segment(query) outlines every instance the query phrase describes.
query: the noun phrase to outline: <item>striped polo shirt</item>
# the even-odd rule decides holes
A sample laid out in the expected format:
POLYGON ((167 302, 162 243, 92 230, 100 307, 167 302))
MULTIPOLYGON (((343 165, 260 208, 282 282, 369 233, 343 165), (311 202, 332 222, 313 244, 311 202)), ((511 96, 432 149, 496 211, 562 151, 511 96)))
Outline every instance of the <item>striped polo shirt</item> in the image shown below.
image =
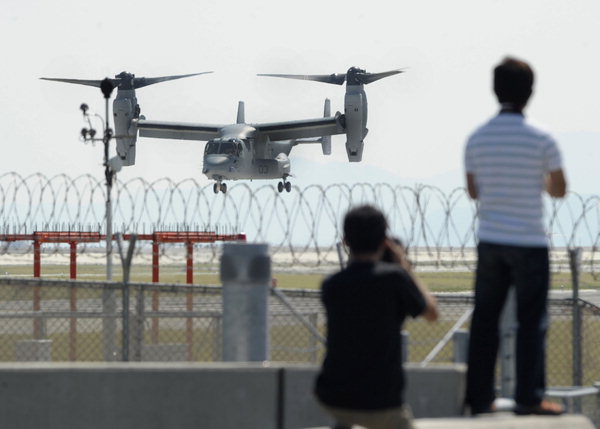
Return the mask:
POLYGON ((547 246, 547 239, 544 228, 542 195, 545 189, 545 174, 562 168, 561 156, 557 144, 549 134, 528 123, 524 116, 518 113, 500 113, 475 131, 468 140, 465 152, 465 171, 474 175, 479 201, 479 240, 483 242, 521 246, 547 246))

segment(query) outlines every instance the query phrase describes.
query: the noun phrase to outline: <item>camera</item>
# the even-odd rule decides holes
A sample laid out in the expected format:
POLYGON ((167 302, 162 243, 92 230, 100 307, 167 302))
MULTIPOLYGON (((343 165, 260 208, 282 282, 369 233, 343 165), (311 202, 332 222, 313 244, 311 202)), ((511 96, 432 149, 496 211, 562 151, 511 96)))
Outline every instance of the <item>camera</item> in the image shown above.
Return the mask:
MULTIPOLYGON (((386 262, 397 262, 391 250, 387 247, 386 248, 382 256, 381 261, 386 262)), ((404 247, 403 243, 399 238, 395 237, 390 237, 390 240, 394 242, 395 244, 404 249, 404 247)))

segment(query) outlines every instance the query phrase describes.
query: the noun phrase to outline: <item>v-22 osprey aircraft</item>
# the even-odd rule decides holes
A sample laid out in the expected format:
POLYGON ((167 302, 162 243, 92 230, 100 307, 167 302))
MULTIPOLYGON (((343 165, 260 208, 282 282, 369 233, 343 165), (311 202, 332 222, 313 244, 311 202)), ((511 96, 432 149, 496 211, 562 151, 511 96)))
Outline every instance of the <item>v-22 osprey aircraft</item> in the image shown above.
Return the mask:
MULTIPOLYGON (((346 134, 346 150, 349 162, 361 162, 365 137, 368 131, 366 126, 368 109, 364 85, 403 72, 396 70, 379 73, 369 73, 353 66, 346 73, 321 75, 259 74, 263 76, 305 80, 341 85, 346 83, 344 113, 337 112, 331 117, 330 101, 325 99, 324 116, 319 118, 281 122, 252 124, 245 121, 244 103, 239 101, 236 124, 204 124, 147 120, 141 113, 135 90, 156 83, 204 74, 211 72, 149 78, 139 78, 130 73, 122 72, 110 80, 117 93, 113 106, 117 154, 122 166, 135 165, 137 136, 157 138, 206 141, 203 160, 203 174, 215 182, 213 186, 214 193, 227 193, 227 180, 280 179, 277 186, 279 192, 291 192, 291 184, 288 179, 291 175, 289 155, 293 147, 299 144, 321 144, 323 155, 331 155, 331 135, 346 134)), ((102 80, 90 80, 51 78, 40 79, 100 87, 102 80)))

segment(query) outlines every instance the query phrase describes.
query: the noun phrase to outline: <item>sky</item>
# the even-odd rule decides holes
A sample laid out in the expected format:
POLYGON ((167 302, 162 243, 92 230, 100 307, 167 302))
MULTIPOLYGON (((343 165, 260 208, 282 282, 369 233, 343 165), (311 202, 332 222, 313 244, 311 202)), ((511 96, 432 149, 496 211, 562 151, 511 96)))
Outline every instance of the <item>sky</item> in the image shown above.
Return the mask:
MULTIPOLYGON (((406 72, 368 85, 369 121, 362 164, 347 163, 343 136, 333 137, 333 155, 324 158, 318 145, 297 146, 291 154, 294 185, 352 182, 391 182, 404 185, 420 183, 451 189, 464 185, 462 160, 465 141, 471 131, 498 111, 491 87, 491 70, 506 54, 528 60, 536 73, 535 93, 525 113, 555 136, 561 148, 570 189, 582 194, 597 194, 597 163, 600 158, 600 85, 597 74, 600 69, 600 3, 596 0, 498 0, 350 1, 343 2, 258 0, 250 2, 218 0, 173 0, 169 2, 58 0, 4 0, 0 23, 3 56, 0 71, 0 126, 3 139, 0 174, 14 171, 24 176, 39 172, 49 176, 91 174, 102 178, 102 146, 81 143, 79 133, 84 124, 78 105, 85 101, 93 112, 104 115, 104 103, 99 89, 39 80, 40 76, 98 80, 125 70, 146 77, 211 71, 215 73, 145 87, 136 93, 146 119, 222 124, 235 122, 238 100, 246 103, 246 121, 252 123, 304 119, 322 116, 323 100, 330 97, 333 111, 343 110, 344 88, 320 83, 257 77, 256 73, 343 74, 352 65, 375 72, 404 68, 406 72)), ((136 164, 119 172, 120 181, 142 176, 149 182, 166 176, 178 181, 192 177, 203 183, 210 183, 201 173, 204 142, 139 138, 136 164)))

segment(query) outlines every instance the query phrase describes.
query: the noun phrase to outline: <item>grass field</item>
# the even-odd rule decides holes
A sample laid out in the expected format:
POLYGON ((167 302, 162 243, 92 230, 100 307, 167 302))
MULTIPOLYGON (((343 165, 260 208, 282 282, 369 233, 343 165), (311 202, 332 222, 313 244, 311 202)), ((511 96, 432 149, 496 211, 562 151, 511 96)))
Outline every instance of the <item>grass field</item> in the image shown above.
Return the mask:
MULTIPOLYGON (((429 271, 427 272, 417 272, 418 277, 424 281, 433 292, 459 292, 472 290, 473 285, 474 273, 470 272, 438 271, 429 271)), ((302 289, 318 289, 322 280, 328 274, 306 272, 298 273, 279 271, 274 267, 273 277, 277 282, 277 286, 281 288, 302 289)), ((186 283, 185 265, 165 265, 160 266, 160 281, 164 283, 186 283)), ((213 266, 195 267, 194 278, 194 284, 211 285, 220 285, 218 267, 213 266)), ((104 266, 100 264, 94 265, 79 264, 77 275, 79 279, 103 281, 106 277, 104 266)), ((42 277, 52 279, 69 279, 69 267, 67 263, 63 265, 42 265, 42 277)), ((33 277, 32 265, 0 265, 0 275, 23 277, 33 277)), ((151 266, 147 265, 134 266, 131 275, 131 282, 152 282, 151 266)), ((551 289, 571 289, 571 276, 569 272, 552 273, 551 289)), ((585 272, 580 275, 580 287, 588 289, 600 289, 600 278, 595 278, 591 273, 585 272)), ((115 264, 113 278, 116 282, 122 278, 121 267, 115 264)), ((335 271, 337 267, 332 267, 331 272, 335 271)))

